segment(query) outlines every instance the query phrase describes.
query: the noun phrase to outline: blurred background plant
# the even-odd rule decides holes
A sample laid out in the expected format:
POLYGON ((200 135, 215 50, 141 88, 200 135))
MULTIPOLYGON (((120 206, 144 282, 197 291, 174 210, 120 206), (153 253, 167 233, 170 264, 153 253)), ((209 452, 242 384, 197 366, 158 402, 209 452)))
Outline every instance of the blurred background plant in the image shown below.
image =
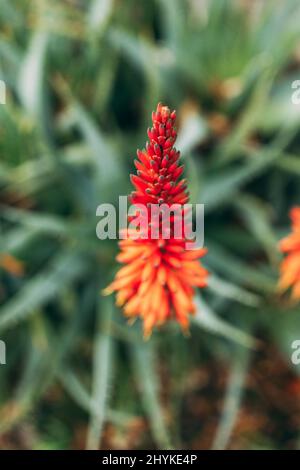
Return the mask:
POLYGON ((6 105, 0 105, 0 193, 1 205, 0 274, 0 337, 7 346, 7 364, 0 366, 0 448, 74 448, 218 448, 300 448, 300 368, 291 364, 291 342, 300 337, 300 308, 275 292, 280 258, 276 243, 289 229, 288 210, 300 202, 300 107, 291 102, 293 80, 300 79, 300 6, 298 1, 194 0, 2 0, 0 15, 0 76, 7 86, 6 105), (212 274, 208 287, 197 300, 198 311, 193 321, 190 338, 184 338, 176 325, 170 324, 154 334, 149 342, 143 343, 139 323, 130 328, 110 298, 102 298, 99 291, 111 280, 116 267, 117 242, 96 239, 96 207, 103 202, 117 203, 119 195, 128 194, 136 149, 143 147, 151 113, 159 100, 178 110, 178 145, 187 170, 192 202, 205 203, 205 245, 210 249, 204 263, 212 274))

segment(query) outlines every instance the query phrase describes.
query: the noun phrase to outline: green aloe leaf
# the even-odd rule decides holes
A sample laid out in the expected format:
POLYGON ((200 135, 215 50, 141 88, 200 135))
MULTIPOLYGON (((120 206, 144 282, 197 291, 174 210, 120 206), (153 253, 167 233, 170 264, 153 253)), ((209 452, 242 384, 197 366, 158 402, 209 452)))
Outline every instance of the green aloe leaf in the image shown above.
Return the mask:
POLYGON ((131 346, 134 371, 139 389, 142 403, 148 417, 153 437, 159 449, 169 449, 172 447, 168 431, 165 424, 163 411, 158 394, 159 392, 159 379, 155 368, 154 353, 152 345, 149 343, 139 343, 141 344, 131 346))
POLYGON ((230 252, 217 243, 210 240, 206 242, 209 249, 206 259, 212 271, 221 272, 223 276, 225 276, 239 285, 249 286, 258 291, 267 294, 274 294, 276 290, 277 279, 266 273, 264 269, 261 269, 259 265, 257 266, 252 265, 230 252))
POLYGON ((266 206, 259 199, 249 195, 242 194, 238 196, 234 204, 249 230, 262 246, 266 253, 272 263, 276 264, 279 260, 278 242, 272 227, 271 215, 266 206))
POLYGON ((224 402, 222 414, 220 419, 215 437, 213 442, 212 449, 217 450, 226 449, 229 443, 230 439, 236 420, 237 420, 240 407, 249 365, 250 353, 249 349, 241 348, 235 348, 232 361, 224 402))
POLYGON ((247 333, 232 325, 217 316, 213 311, 207 304, 200 296, 196 296, 195 302, 197 309, 196 313, 192 320, 194 324, 199 326, 201 328, 239 344, 247 348, 256 348, 256 339, 247 333))
POLYGON ((109 395, 109 390, 112 378, 113 356, 113 340, 110 334, 110 326, 114 308, 111 300, 100 303, 99 301, 97 316, 97 325, 96 336, 94 344, 93 371, 92 398, 94 405, 91 410, 86 446, 87 449, 94 450, 98 449, 101 443, 101 439, 103 428, 107 415, 107 411, 109 395))
POLYGON ((104 29, 106 25, 113 10, 113 0, 92 0, 88 12, 88 22, 92 30, 97 31, 97 34, 104 29))
POLYGON ((262 151, 256 158, 241 165, 237 168, 223 170, 213 176, 207 179, 202 189, 198 200, 205 205, 206 212, 211 211, 221 205, 231 202, 237 194, 243 185, 250 182, 251 180, 265 172, 271 166, 281 157, 281 152, 277 149, 272 151, 266 150, 265 155, 262 151))
MULTIPOLYGON (((67 392, 70 396, 81 408, 89 413, 89 414, 97 416, 101 419, 101 416, 99 416, 99 411, 98 400, 94 401, 85 387, 80 380, 70 368, 65 368, 58 371, 59 379, 61 383, 67 392)), ((107 420, 117 426, 127 426, 133 418, 135 417, 127 413, 107 408, 106 413, 107 420)))
POLYGON ((27 111, 33 115, 37 120, 41 115, 41 106, 44 102, 44 89, 45 67, 46 53, 49 39, 47 34, 38 30, 32 36, 29 48, 20 67, 19 78, 19 93, 22 103, 27 111))
POLYGON ((211 274, 208 280, 208 287, 215 295, 222 296, 229 299, 234 300, 240 303, 249 306, 256 307, 261 303, 261 298, 257 295, 239 286, 229 282, 215 275, 211 274))
POLYGON ((50 300, 58 296, 60 292, 72 283, 86 271, 88 264, 86 260, 76 253, 62 252, 56 256, 48 266, 37 274, 32 278, 25 282, 21 289, 10 299, 4 304, 0 310, 0 332, 17 325, 19 322, 23 321, 33 314, 50 300))

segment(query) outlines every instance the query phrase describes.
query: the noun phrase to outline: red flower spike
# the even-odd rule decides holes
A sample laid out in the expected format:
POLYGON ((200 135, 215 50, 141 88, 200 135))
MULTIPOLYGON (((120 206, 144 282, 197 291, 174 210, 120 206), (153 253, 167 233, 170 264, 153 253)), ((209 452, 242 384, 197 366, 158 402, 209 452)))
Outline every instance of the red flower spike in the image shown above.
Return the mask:
POLYGON ((280 251, 286 255, 280 266, 280 270, 279 291, 285 291, 290 288, 292 288, 292 300, 300 300, 300 207, 294 207, 290 212, 290 217, 292 221, 292 232, 287 236, 281 240, 279 245, 280 251))
POLYGON ((177 135, 174 126, 176 115, 176 111, 170 112, 169 107, 158 104, 156 111, 152 113, 152 128, 147 131, 149 140, 144 151, 137 150, 138 160, 134 162, 137 169, 137 175, 131 175, 131 181, 135 189, 130 198, 132 204, 143 204, 147 206, 149 224, 148 231, 148 238, 133 239, 128 229, 127 232, 128 238, 121 240, 119 244, 121 251, 117 257, 118 261, 125 264, 117 273, 115 279, 105 290, 105 295, 117 291, 117 306, 123 306, 125 315, 131 319, 141 316, 144 326, 144 336, 148 337, 151 333, 154 326, 159 326, 172 319, 176 320, 181 326, 184 331, 188 330, 189 322, 189 315, 195 313, 195 306, 193 302, 194 291, 195 287, 206 287, 208 273, 202 266, 198 259, 206 254, 206 249, 186 250, 185 246, 186 240, 183 236, 180 240, 174 237, 172 226, 176 217, 171 218, 171 228, 168 233, 171 237, 163 238, 166 232, 160 231, 158 239, 151 238, 151 231, 150 204, 165 204, 170 207, 174 203, 183 206, 189 199, 186 189, 186 180, 177 181, 183 173, 183 166, 179 166, 179 153, 173 146, 177 135))

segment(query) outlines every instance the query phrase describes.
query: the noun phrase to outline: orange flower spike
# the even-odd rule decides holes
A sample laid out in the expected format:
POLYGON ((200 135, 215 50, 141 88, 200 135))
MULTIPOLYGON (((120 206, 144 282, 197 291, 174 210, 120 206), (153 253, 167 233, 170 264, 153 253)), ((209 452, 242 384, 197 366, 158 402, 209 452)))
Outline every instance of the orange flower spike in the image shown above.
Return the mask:
POLYGON ((290 216, 292 223, 292 232, 280 241, 279 247, 280 251, 286 255, 280 266, 280 271, 279 290, 284 291, 292 287, 292 298, 295 300, 300 300, 300 207, 295 207, 290 212, 290 216))
MULTIPOLYGON (((119 241, 121 251, 117 257, 117 261, 126 264, 118 272, 113 282, 104 290, 105 294, 117 291, 117 305, 123 305, 125 315, 131 318, 140 317, 144 325, 144 336, 149 337, 154 326, 159 326, 172 319, 176 320, 186 332, 189 325, 189 316, 195 312, 195 306, 193 302, 194 288, 206 286, 208 273, 198 260, 207 253, 205 248, 186 251, 185 244, 186 238, 175 238, 172 229, 175 218, 171 219, 171 232, 169 237, 159 232, 159 238, 151 238, 150 223, 147 239, 141 237, 136 239, 131 238, 130 230, 126 231, 129 238, 119 241)), ((151 204, 170 206, 175 203, 183 206, 189 199, 186 189, 186 180, 180 178, 183 172, 183 166, 179 165, 179 153, 173 146, 177 136, 174 125, 176 117, 175 111, 171 112, 168 107, 158 104, 156 112, 152 113, 152 128, 148 130, 149 141, 143 151, 137 150, 138 160, 135 161, 137 175, 131 175, 131 181, 135 188, 130 197, 132 204, 143 204, 147 207, 148 215, 148 220, 151 220, 151 204)))

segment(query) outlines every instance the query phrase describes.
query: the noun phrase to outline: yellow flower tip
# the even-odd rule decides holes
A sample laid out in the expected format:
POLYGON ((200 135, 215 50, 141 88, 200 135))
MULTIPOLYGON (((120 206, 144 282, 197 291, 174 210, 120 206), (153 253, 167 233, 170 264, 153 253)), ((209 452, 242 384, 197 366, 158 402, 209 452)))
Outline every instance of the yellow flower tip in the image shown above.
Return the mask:
POLYGON ((152 334, 152 328, 146 329, 144 327, 143 337, 144 341, 148 341, 151 338, 152 334))
POLYGON ((115 303, 117 307, 122 307, 124 304, 124 300, 120 298, 117 298, 116 303, 115 303))
POLYGON ((155 318, 153 314, 152 314, 144 317, 143 326, 143 339, 145 340, 149 340, 152 334, 153 327, 155 323, 155 318))
POLYGON ((105 288, 101 290, 101 295, 106 296, 111 295, 114 291, 114 290, 110 284, 109 286, 108 286, 105 288))
POLYGON ((191 335, 189 325, 181 325, 181 327, 182 333, 185 338, 187 338, 191 337, 191 335))
POLYGON ((133 317, 129 318, 127 322, 129 326, 131 326, 135 323, 136 319, 136 317, 133 317))
POLYGON ((276 287, 276 291, 277 291, 279 295, 282 295, 287 291, 288 287, 288 286, 283 285, 283 283, 279 280, 276 287))
POLYGON ((296 304, 299 303, 300 299, 300 285, 299 280, 298 282, 294 287, 292 291, 291 297, 292 301, 296 304))

